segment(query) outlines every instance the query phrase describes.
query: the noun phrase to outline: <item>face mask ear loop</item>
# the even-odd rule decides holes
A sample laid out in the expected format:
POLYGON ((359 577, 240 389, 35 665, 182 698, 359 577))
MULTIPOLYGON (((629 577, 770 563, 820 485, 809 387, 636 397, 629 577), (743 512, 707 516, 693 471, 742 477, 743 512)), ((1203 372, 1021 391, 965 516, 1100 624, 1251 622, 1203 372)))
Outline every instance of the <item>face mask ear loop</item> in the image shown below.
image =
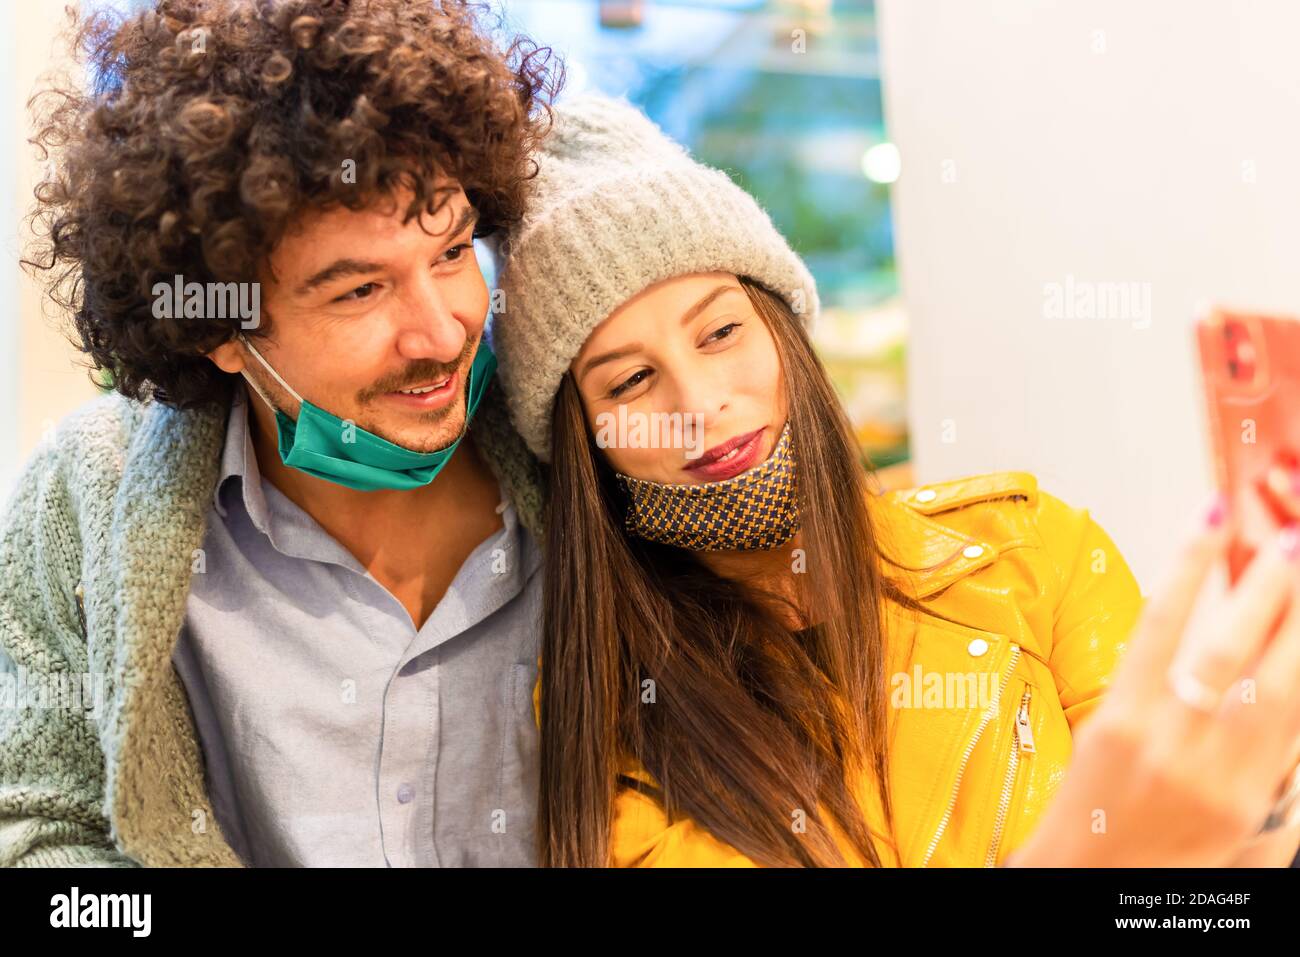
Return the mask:
MULTIPOLYGON (((305 401, 265 360, 247 337, 241 334, 239 338, 245 346, 257 359, 279 384, 283 388, 301 404, 305 401)), ((251 377, 244 373, 246 379, 262 399, 273 412, 278 411, 270 399, 251 377)))

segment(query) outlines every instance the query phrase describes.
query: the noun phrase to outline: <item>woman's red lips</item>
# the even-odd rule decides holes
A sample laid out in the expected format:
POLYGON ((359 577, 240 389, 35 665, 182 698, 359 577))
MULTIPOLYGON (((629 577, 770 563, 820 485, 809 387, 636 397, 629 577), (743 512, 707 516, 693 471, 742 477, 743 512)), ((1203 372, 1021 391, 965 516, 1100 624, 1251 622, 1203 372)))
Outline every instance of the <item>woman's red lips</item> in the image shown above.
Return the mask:
POLYGON ((712 480, 719 480, 732 477, 749 468, 755 462, 759 448, 759 439, 766 427, 762 427, 754 431, 737 436, 707 450, 697 459, 684 467, 684 470, 712 480))

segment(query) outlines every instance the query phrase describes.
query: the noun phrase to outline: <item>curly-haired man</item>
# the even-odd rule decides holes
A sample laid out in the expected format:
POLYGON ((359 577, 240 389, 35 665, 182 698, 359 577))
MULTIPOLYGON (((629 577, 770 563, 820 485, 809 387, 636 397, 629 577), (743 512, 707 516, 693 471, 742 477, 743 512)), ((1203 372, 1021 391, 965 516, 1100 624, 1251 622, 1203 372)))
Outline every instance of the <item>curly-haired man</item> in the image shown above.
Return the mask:
POLYGON ((473 242, 517 221, 563 68, 523 37, 498 46, 477 7, 462 0, 159 0, 155 10, 122 21, 97 14, 74 23, 75 42, 91 62, 94 89, 51 89, 37 138, 54 160, 37 192, 35 247, 27 259, 74 321, 77 341, 109 392, 67 418, 28 463, 0 524, 0 748, 0 864, 233 865, 513 865, 534 863, 533 804, 537 762, 532 700, 537 658, 539 472, 506 419, 492 382, 488 292, 473 242))

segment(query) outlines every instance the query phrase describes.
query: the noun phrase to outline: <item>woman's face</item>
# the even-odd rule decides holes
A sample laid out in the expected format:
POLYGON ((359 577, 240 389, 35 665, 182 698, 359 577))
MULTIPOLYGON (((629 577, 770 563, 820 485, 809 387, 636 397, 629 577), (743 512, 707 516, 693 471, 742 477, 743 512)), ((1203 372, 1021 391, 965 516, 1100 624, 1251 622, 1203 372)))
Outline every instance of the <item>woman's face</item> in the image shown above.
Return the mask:
POLYGON ((764 461, 774 448, 786 420, 787 402, 775 340, 735 275, 722 272, 682 275, 650 286, 618 308, 593 331, 570 367, 582 398, 587 420, 610 465, 617 471, 639 479, 672 484, 701 483, 728 479, 764 461))

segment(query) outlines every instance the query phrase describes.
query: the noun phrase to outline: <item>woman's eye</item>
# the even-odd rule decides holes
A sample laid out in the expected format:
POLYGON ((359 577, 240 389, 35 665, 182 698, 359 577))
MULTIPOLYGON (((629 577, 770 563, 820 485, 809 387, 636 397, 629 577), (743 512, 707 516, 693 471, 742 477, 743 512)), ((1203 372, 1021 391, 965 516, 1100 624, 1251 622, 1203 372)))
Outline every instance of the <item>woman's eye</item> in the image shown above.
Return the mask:
POLYGON ((739 322, 733 322, 725 325, 714 331, 705 341, 724 339, 732 335, 732 331, 743 324, 739 322))
POLYGON ((610 392, 610 397, 615 398, 630 388, 640 383, 644 378, 650 374, 650 370, 641 370, 631 376, 621 384, 613 388, 610 392))
POLYGON ((447 261, 452 262, 456 262, 463 258, 463 251, 470 247, 471 244, 463 243, 452 247, 447 250, 444 256, 448 257, 447 261))
POLYGON ((357 301, 369 297, 373 291, 376 285, 375 283, 366 283, 337 298, 335 302, 357 301))

